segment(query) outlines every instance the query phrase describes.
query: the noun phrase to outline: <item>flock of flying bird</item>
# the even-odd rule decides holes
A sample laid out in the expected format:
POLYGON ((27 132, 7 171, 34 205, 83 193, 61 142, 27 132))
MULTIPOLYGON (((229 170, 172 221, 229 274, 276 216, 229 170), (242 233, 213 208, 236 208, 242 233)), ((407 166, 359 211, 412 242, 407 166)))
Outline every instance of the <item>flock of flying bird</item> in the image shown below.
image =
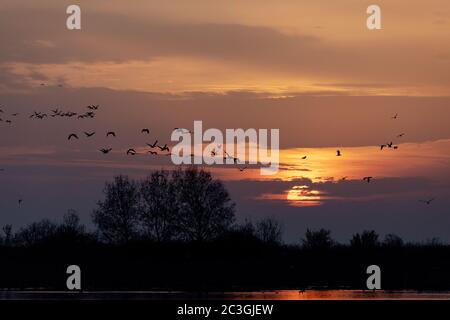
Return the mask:
MULTIPOLYGON (((75 117, 78 119, 94 118, 100 106, 98 105, 89 105, 86 112, 80 114, 72 111, 64 111, 57 108, 52 110, 50 114, 35 111, 28 117, 31 119, 37 119, 41 120, 48 117, 54 118, 57 117, 63 117, 70 118, 75 117)), ((167 156, 171 155, 170 150, 167 144, 162 145, 158 145, 158 139, 153 144, 147 143, 147 146, 151 149, 146 152, 151 155, 162 155, 167 156), (157 153, 160 152, 168 152, 166 153, 157 153)), ((239 159, 230 155, 224 149, 223 151, 224 155, 223 160, 231 159, 235 165, 241 165, 237 167, 239 171, 243 172, 248 166, 243 165, 239 159)), ((397 150, 400 147, 391 141, 380 145, 380 150, 389 149, 397 150)), ((14 122, 10 118, 3 120, 5 113, 4 108, 0 105, 0 122, 4 122, 10 125, 14 122)), ((70 133, 67 138, 67 140, 78 140, 80 136, 76 133, 70 133)), ((98 150, 103 154, 107 154, 112 151, 112 147, 105 147, 98 150)), ((129 148, 126 152, 127 155, 134 155, 138 154, 135 148, 129 148)), ((92 138, 96 133, 95 131, 89 132, 84 131, 85 138, 92 138)), ((116 133, 113 131, 108 131, 105 136, 116 138, 116 133)), ((369 183, 375 178, 371 176, 365 176, 362 180, 369 183)), ((427 200, 418 200, 428 205, 429 205, 436 199, 434 198, 427 200)), ((186 133, 190 133, 192 132, 184 128, 176 128, 174 130, 186 133)), ((150 129, 144 128, 140 130, 142 134, 150 135, 150 129)), ((214 157, 218 155, 217 151, 214 148, 211 152, 211 156, 214 157)), ((336 152, 336 156, 340 157, 344 156, 339 148, 336 152)), ((10 117, 18 117, 20 113, 11 113, 10 117)), ((406 133, 399 133, 396 138, 402 138, 406 133)), ((395 114, 392 119, 398 119, 399 115, 395 114)), ((305 161, 307 157, 306 155, 300 158, 305 161)), ((348 177, 344 177, 340 180, 346 180, 348 177)), ((19 199, 19 206, 23 200, 19 199)), ((218 145, 219 150, 222 145, 218 145)), ((191 158, 195 155, 191 154, 191 158)), ((0 169, 0 171, 4 171, 4 169, 0 169)))
MULTIPOLYGON (((389 141, 391 142, 385 143, 380 145, 380 149, 381 151, 386 148, 390 148, 394 150, 400 149, 398 145, 394 145, 394 141, 389 141)), ((375 178, 372 176, 366 176, 361 179, 366 182, 369 183, 375 178)), ((426 203, 424 204, 430 205, 435 199, 436 198, 432 198, 428 200, 419 200, 419 202, 426 203)), ((336 154, 337 158, 342 156, 342 153, 340 149, 336 150, 336 154)), ((394 120, 398 119, 399 115, 397 112, 395 115, 391 117, 394 120)), ((405 133, 401 133, 396 136, 397 138, 401 138, 405 136, 405 133)), ((302 160, 306 160, 308 156, 304 155, 306 156, 301 157, 302 160)), ((344 181, 347 180, 347 177, 343 177, 344 178, 340 179, 344 181)))

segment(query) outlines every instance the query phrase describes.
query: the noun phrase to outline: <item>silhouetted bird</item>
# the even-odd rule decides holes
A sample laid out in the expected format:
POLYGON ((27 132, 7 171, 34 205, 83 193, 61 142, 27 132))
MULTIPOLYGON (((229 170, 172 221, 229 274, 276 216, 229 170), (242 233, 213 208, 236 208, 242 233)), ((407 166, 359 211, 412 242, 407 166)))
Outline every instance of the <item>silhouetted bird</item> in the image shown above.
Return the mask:
POLYGON ((304 156, 300 159, 304 160, 307 159, 307 156, 304 156))
POLYGON ((116 137, 116 136, 115 132, 111 131, 106 134, 107 137, 111 135, 111 136, 116 137))
POLYGON ((20 207, 21 203, 22 205, 23 199, 18 199, 18 204, 20 207))
POLYGON ((398 113, 397 113, 391 118, 393 119, 397 119, 398 117, 398 113))
POLYGON ((154 151, 148 151, 148 153, 150 153, 152 155, 157 155, 158 153, 154 151))
POLYGON ((77 135, 73 133, 69 135, 67 139, 70 140, 72 138, 79 139, 77 135))
POLYGON ((387 147, 392 148, 393 144, 393 142, 391 142, 387 144, 387 147))
POLYGON ((95 133, 96 132, 88 133, 90 132, 85 132, 83 133, 87 136, 85 137, 92 137, 95 133))
POLYGON ((428 205, 432 204, 430 203, 436 199, 434 198, 433 198, 429 200, 419 200, 419 202, 422 202, 428 205))
POLYGON ((153 143, 155 144, 151 144, 147 143, 148 146, 152 148, 155 148, 157 146, 158 140, 157 140, 153 143))
POLYGON ((393 149, 396 150, 400 147, 398 146, 393 146, 393 149))
POLYGON ((170 151, 166 143, 163 147, 162 147, 158 145, 158 148, 162 151, 170 151))
POLYGON ((141 133, 145 133, 149 134, 150 132, 148 128, 145 128, 141 130, 141 133))
POLYGON ((239 158, 235 157, 233 157, 230 155, 225 151, 224 150, 226 157, 224 157, 224 160, 228 159, 232 159, 235 165, 236 164, 239 162, 239 158))
POLYGON ((134 149, 130 148, 131 149, 128 149, 126 153, 128 154, 126 155, 135 155, 136 153, 136 151, 134 149))
POLYGON ((402 133, 396 136, 399 138, 400 138, 404 136, 405 134, 406 133, 402 133))
POLYGON ((370 176, 366 176, 368 177, 364 177, 363 180, 367 181, 367 183, 371 183, 369 182, 374 178, 370 176))
POLYGON ((341 151, 339 150, 336 151, 336 156, 339 156, 337 157, 342 156, 341 151))
POLYGON ((237 168, 239 169, 239 171, 243 172, 246 168, 247 170, 247 166, 243 166, 245 167, 241 167, 237 168))
POLYGON ((112 149, 112 148, 107 149, 103 148, 98 151, 100 151, 104 154, 108 154, 112 149))
POLYGON ((383 150, 387 145, 386 144, 382 144, 381 146, 380 144, 380 150, 383 150))

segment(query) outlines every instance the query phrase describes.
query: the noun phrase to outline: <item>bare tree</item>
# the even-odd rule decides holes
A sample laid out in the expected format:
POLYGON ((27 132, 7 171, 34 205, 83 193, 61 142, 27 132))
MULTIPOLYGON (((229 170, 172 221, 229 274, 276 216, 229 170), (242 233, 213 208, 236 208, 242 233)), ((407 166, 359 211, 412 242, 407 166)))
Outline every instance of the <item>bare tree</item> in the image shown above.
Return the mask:
POLYGON ((105 199, 98 202, 98 206, 93 213, 93 221, 97 226, 101 237, 108 242, 117 243, 125 243, 133 239, 138 234, 139 202, 139 196, 138 189, 135 182, 124 176, 116 176, 112 183, 106 183, 104 191, 105 199))
POLYGON ((85 226, 80 223, 80 219, 76 211, 72 209, 71 209, 64 215, 63 219, 63 223, 58 227, 58 232, 60 236, 75 238, 80 238, 84 236, 86 231, 85 230, 85 226))
POLYGON ((282 239, 282 227, 278 221, 272 218, 266 218, 261 220, 256 223, 256 234, 258 238, 262 241, 266 243, 277 244, 281 243, 282 239))
POLYGON ((169 173, 166 171, 156 171, 140 183, 139 192, 140 190, 141 207, 140 218, 145 234, 151 238, 159 242, 166 241, 170 241, 174 235, 176 220, 176 206, 173 185, 169 179, 169 173))
POLYGON ((4 236, 2 237, 0 237, 1 243, 6 246, 12 245, 11 244, 13 239, 12 226, 11 224, 7 224, 2 227, 2 232, 3 230, 4 236))
POLYGON ((303 242, 303 247, 307 249, 327 249, 331 248, 334 244, 334 242, 331 237, 331 231, 323 229, 321 229, 318 231, 313 231, 309 229, 308 228, 305 234, 305 238, 301 241, 303 242))
POLYGON ((180 235, 183 239, 190 241, 204 241, 211 240, 229 229, 234 220, 234 211, 235 205, 232 203, 228 193, 221 181, 213 179, 210 173, 203 170, 199 170, 195 167, 191 167, 185 170, 178 170, 173 172, 172 177, 173 185, 178 209, 177 220, 177 228, 180 235))
POLYGON ((384 239, 383 244, 383 246, 391 248, 399 248, 404 246, 404 242, 401 237, 398 236, 394 234, 387 234, 384 239))
POLYGON ((16 242, 20 245, 27 246, 31 246, 35 245, 40 244, 56 236, 57 225, 47 219, 44 219, 38 222, 35 222, 19 230, 15 237, 16 242))
POLYGON ((350 242, 351 246, 355 248, 362 248, 367 249, 374 248, 379 246, 379 242, 378 239, 379 237, 377 233, 373 230, 367 231, 368 230, 364 231, 360 234, 358 233, 354 234, 350 242))

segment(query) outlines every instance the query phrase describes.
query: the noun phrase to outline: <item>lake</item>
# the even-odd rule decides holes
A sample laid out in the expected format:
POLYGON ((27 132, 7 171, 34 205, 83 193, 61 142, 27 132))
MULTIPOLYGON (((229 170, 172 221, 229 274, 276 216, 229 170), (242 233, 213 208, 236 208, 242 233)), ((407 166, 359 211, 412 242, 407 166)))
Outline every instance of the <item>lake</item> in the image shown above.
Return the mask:
POLYGON ((446 300, 450 299, 450 292, 390 291, 379 290, 375 292, 359 290, 308 290, 304 291, 294 290, 289 290, 242 292, 219 292, 201 293, 177 291, 87 291, 79 293, 77 292, 55 291, 11 291, 5 290, 0 292, 0 300, 446 300))

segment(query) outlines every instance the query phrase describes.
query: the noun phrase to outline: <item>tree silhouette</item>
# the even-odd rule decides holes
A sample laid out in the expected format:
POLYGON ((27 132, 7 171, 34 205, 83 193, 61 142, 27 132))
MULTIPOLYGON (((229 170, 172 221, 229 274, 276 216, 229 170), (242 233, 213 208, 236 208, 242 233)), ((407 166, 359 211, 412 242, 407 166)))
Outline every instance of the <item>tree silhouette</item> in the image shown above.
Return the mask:
POLYGON ((369 231, 365 230, 360 234, 358 233, 354 234, 350 242, 351 246, 355 248, 371 249, 379 246, 378 235, 374 230, 369 231))
POLYGON ((56 224, 47 219, 40 220, 42 221, 32 223, 25 227, 20 229, 15 236, 15 242, 22 246, 31 246, 43 243, 55 237, 57 226, 56 224))
POLYGON ((177 212, 173 185, 169 179, 169 173, 166 171, 156 171, 140 183, 139 189, 141 202, 140 211, 140 218, 145 235, 158 242, 171 241, 174 236, 177 212))
POLYGON ((328 249, 332 247, 334 244, 334 242, 331 237, 331 231, 329 230, 321 229, 318 231, 313 231, 308 228, 305 234, 305 238, 302 240, 303 246, 303 248, 307 249, 318 250, 328 249))
POLYGON ((384 239, 383 244, 383 246, 388 247, 394 248, 398 248, 403 247, 404 243, 402 239, 398 236, 394 234, 387 234, 384 239))
POLYGON ((94 222, 98 228, 101 238, 112 243, 125 243, 133 239, 138 234, 139 202, 139 197, 138 188, 135 182, 130 180, 128 177, 120 175, 115 177, 113 182, 107 182, 104 189, 105 199, 98 202, 97 207, 94 211, 92 217, 94 222))
POLYGON ((282 229, 280 223, 276 220, 272 218, 266 218, 261 220, 256 223, 256 234, 259 239, 263 242, 272 244, 276 244, 281 243, 282 239, 282 229))
POLYGON ((2 227, 2 232, 3 230, 4 235, 2 238, 0 235, 0 243, 6 246, 8 246, 12 244, 13 239, 12 226, 11 224, 7 224, 2 227))
POLYGON ((232 203, 228 193, 221 181, 213 179, 210 173, 203 170, 199 170, 195 167, 191 167, 184 170, 180 169, 172 173, 172 180, 175 194, 178 213, 177 214, 177 227, 180 237, 185 240, 192 241, 205 241, 213 239, 228 229, 234 221, 234 203, 232 203))
POLYGON ((80 219, 78 215, 75 210, 68 210, 68 212, 64 215, 62 224, 57 227, 56 234, 58 241, 63 242, 76 243, 85 240, 90 236, 86 232, 85 226, 80 223, 80 219))

